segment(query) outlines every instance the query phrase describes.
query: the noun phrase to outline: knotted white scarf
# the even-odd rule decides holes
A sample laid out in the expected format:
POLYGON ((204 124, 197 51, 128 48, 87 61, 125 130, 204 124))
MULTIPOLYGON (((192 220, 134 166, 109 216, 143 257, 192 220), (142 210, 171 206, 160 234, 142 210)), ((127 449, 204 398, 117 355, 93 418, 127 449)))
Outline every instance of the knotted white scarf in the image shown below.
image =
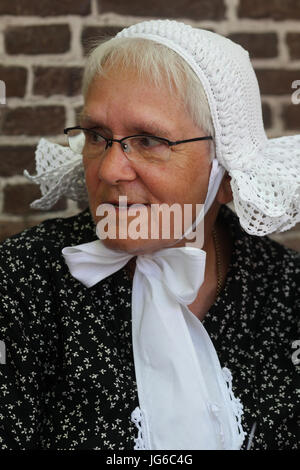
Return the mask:
MULTIPOLYGON (((144 254, 137 257, 132 290, 132 336, 134 361, 139 403, 139 407, 132 411, 132 419, 140 430, 134 449, 173 450, 214 449, 240 449, 245 435, 241 426, 242 404, 233 395, 231 388, 231 374, 229 370, 221 367, 214 347, 203 325, 186 306, 193 302, 204 280, 206 254, 203 250, 189 246, 185 247, 162 249, 150 254, 144 254)), ((72 275, 89 288, 121 268, 135 255, 109 249, 98 239, 96 241, 61 250, 72 275)), ((208 191, 204 205, 205 209, 198 218, 203 218, 214 199, 224 172, 215 159, 211 171, 208 191)))

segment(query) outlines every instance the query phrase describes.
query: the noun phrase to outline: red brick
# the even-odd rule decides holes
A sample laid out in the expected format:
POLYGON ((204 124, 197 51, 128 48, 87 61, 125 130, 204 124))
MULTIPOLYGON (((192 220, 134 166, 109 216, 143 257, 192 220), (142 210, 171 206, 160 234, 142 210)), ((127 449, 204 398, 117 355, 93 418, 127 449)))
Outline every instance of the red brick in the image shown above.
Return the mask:
POLYGON ((272 127, 272 120, 271 109, 268 103, 262 103, 262 108, 263 120, 265 129, 268 129, 272 127))
POLYGON ((8 219, 6 220, 0 220, 0 243, 4 241, 7 238, 19 233, 23 231, 27 228, 26 223, 24 220, 18 221, 12 221, 8 219))
POLYGON ((32 174, 35 170, 35 147, 29 146, 12 146, 1 146, 0 149, 1 160, 0 169, 0 177, 8 177, 16 175, 22 175, 25 168, 32 174))
POLYGON ((41 1, 33 0, 1 0, 0 7, 0 14, 24 16, 26 15, 35 16, 55 16, 72 14, 84 16, 90 14, 91 12, 90 0, 40 0, 41 1))
POLYGON ((282 118, 284 125, 285 129, 298 131, 299 134, 300 132, 300 105, 299 105, 289 104, 291 105, 286 105, 283 107, 282 114, 282 118))
POLYGON ((122 0, 98 0, 98 8, 100 13, 112 12, 124 15, 130 15, 146 17, 169 18, 179 18, 177 17, 191 18, 194 20, 221 20, 225 18, 225 14, 226 8, 223 0, 200 0, 174 0, 170 1, 152 0, 145 1, 137 0, 132 0, 129 2, 122 0))
POLYGON ((300 7, 299 0, 240 0, 238 10, 238 17, 245 18, 260 19, 262 18, 273 19, 277 21, 285 20, 289 19, 294 20, 300 19, 300 7))
POLYGON ((95 26, 90 26, 84 28, 82 32, 81 39, 84 51, 84 54, 87 54, 91 49, 99 44, 99 42, 107 38, 108 39, 114 36, 124 28, 120 26, 103 26, 99 27, 95 26))
POLYGON ((280 243, 287 247, 297 251, 300 252, 300 238, 292 238, 290 239, 283 239, 280 243))
POLYGON ((289 231, 298 232, 299 232, 299 236, 300 234, 300 223, 297 223, 294 227, 290 228, 289 231))
POLYGON ((293 81, 300 79, 300 70, 293 70, 271 69, 257 69, 255 70, 259 84, 261 93, 268 95, 272 94, 277 95, 287 94, 288 95, 292 95, 293 91, 294 91, 291 86, 293 81))
MULTIPOLYGON (((4 197, 3 212, 6 214, 23 215, 43 213, 45 212, 43 211, 30 208, 30 203, 37 199, 41 198, 41 193, 38 185, 32 184, 19 184, 13 185, 9 184, 5 186, 3 191, 4 197)), ((50 211, 62 210, 66 209, 66 199, 62 199, 56 203, 56 204, 50 211)))
POLYGON ((46 136, 62 134, 65 126, 65 109, 61 106, 38 106, 34 107, 21 107, 13 109, 5 109, 2 124, 2 133, 8 135, 46 136))
POLYGON ((77 205, 78 207, 81 211, 87 208, 88 206, 88 202, 80 201, 76 203, 78 204, 77 205))
POLYGON ((291 60, 296 60, 300 59, 300 33, 288 33, 286 37, 286 41, 289 49, 289 52, 291 60))
POLYGON ((244 47, 249 53, 251 58, 270 58, 278 56, 278 39, 276 33, 269 32, 267 33, 234 33, 229 35, 228 38, 244 47))
POLYGON ((55 25, 32 26, 16 26, 8 27, 4 33, 5 41, 5 49, 8 54, 53 54, 64 53, 70 49, 70 29, 68 25, 64 24, 53 24, 55 25))
POLYGON ((6 97, 24 97, 26 89, 27 77, 27 72, 26 68, 22 67, 12 66, 0 66, 0 80, 4 81, 6 86, 6 97))
POLYGON ((33 93, 37 95, 49 96, 57 94, 68 96, 80 95, 81 90, 82 68, 78 67, 34 67, 34 76, 33 93))

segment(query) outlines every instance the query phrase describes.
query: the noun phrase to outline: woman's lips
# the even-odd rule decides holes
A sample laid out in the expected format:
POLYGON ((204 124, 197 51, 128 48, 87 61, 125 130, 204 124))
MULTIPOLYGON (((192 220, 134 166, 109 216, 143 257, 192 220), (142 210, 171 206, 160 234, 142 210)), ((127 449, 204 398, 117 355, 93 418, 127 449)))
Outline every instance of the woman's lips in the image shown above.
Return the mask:
POLYGON ((118 202, 106 202, 103 204, 110 204, 114 206, 115 207, 119 208, 124 208, 129 207, 133 205, 140 206, 148 206, 151 204, 147 203, 133 202, 128 202, 125 204, 121 204, 120 206, 118 202))
POLYGON ((127 204, 126 206, 122 206, 116 205, 114 206, 116 210, 127 210, 133 207, 135 209, 149 207, 149 204, 139 203, 133 203, 131 204, 127 204))
POLYGON ((118 211, 127 211, 130 209, 134 209, 138 210, 138 209, 142 210, 150 207, 150 204, 148 203, 128 202, 125 204, 119 204, 119 202, 116 202, 108 201, 103 203, 100 205, 106 206, 104 205, 109 205, 114 207, 114 210, 118 211))

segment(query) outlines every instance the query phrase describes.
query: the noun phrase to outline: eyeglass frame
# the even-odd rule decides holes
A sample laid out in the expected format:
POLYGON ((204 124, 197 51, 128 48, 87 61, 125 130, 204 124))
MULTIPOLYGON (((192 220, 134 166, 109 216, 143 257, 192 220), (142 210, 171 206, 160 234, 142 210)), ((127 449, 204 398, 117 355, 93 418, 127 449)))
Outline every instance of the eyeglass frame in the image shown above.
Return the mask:
POLYGON ((120 144, 123 151, 126 153, 126 149, 123 148, 122 142, 127 139, 137 137, 145 137, 154 138, 162 141, 166 143, 169 147, 184 143, 206 140, 213 140, 213 136, 206 136, 195 138, 177 141, 171 141, 165 138, 153 135, 147 134, 139 134, 127 136, 120 139, 107 138, 92 129, 96 128, 84 128, 80 126, 76 126, 74 127, 64 128, 64 132, 68 137, 68 132, 72 130, 76 130, 91 131, 105 140, 106 144, 105 151, 108 147, 112 147, 113 142, 116 142, 120 144))

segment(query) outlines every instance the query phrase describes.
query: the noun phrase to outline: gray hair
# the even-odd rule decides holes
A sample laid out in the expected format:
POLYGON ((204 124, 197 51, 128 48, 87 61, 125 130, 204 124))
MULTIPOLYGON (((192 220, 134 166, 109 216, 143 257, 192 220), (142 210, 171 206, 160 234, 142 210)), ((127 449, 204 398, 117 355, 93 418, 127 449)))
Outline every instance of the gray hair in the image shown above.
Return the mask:
MULTIPOLYGON (((137 71, 139 77, 143 80, 150 80, 155 86, 160 87, 162 83, 166 83, 171 93, 175 92, 179 95, 194 123, 208 135, 211 135, 214 139, 215 134, 208 102, 202 85, 198 77, 189 65, 181 56, 171 49, 166 46, 151 40, 139 38, 108 38, 101 40, 91 50, 88 56, 83 76, 82 87, 82 93, 85 99, 89 87, 95 75, 104 76, 108 70, 117 67, 125 69, 132 68, 137 71)), ((210 161, 215 157, 215 146, 214 141, 210 141, 210 161)))

